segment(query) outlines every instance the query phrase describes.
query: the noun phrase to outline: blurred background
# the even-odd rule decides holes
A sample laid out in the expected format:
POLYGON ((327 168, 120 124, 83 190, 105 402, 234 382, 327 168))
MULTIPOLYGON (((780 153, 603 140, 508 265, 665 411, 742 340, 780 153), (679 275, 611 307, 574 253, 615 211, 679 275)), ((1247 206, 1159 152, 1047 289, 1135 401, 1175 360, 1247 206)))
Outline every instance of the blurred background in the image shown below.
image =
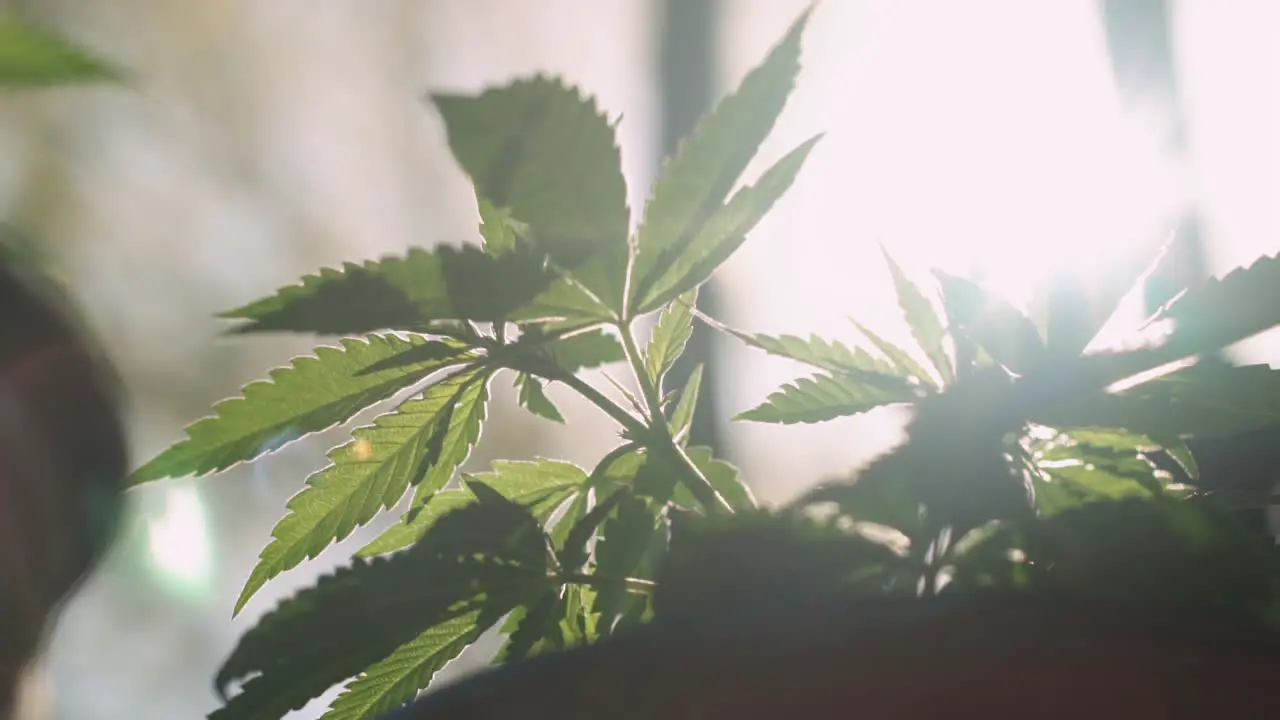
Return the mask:
MULTIPOLYGON (((477 218, 469 185, 448 154, 441 121, 422 100, 426 90, 473 91, 538 71, 560 74, 596 95, 611 116, 624 115, 619 135, 634 209, 642 206, 659 160, 702 111, 760 59, 807 3, 802 0, 228 0, 182 3, 153 0, 5 0, 0 6, 61 30, 88 48, 134 71, 133 85, 0 95, 0 214, 37 239, 86 311, 126 379, 136 462, 158 453, 216 401, 313 345, 306 337, 223 338, 213 314, 260 296, 320 266, 401 251, 407 246, 476 240, 477 218)), ((1083 272, 1180 223, 1202 241, 1203 261, 1192 270, 1219 273, 1280 248, 1280 6, 1269 0, 1059 0, 827 0, 819 5, 806 38, 801 83, 750 176, 816 131, 827 133, 793 189, 702 298, 714 314, 738 328, 854 339, 850 315, 899 343, 907 340, 880 252, 881 243, 918 277, 932 267, 979 275, 1018 303, 1045 272, 1083 272)), ((386 525, 378 522, 268 585, 233 622, 232 603, 286 502, 343 433, 302 441, 253 465, 212 478, 163 482, 133 490, 126 532, 106 564, 71 602, 30 685, 25 718, 177 720, 202 717, 218 705, 211 678, 239 634, 276 601, 343 560, 386 525)), ((818 426, 701 425, 696 432, 741 468, 761 499, 774 503, 827 475, 846 472, 895 441, 901 418, 884 413, 818 426)), ((569 430, 519 412, 501 384, 473 469, 496 457, 548 455, 592 464, 613 440, 614 428, 559 393, 569 430)), ((712 341, 698 348, 713 364, 702 417, 720 420, 751 406, 799 372, 796 365, 712 341)), ((1240 359, 1280 360, 1280 344, 1265 336, 1238 350, 1240 359)), ((473 654, 446 670, 451 675, 486 659, 473 654)), ((327 698, 294 716, 318 718, 327 698)))

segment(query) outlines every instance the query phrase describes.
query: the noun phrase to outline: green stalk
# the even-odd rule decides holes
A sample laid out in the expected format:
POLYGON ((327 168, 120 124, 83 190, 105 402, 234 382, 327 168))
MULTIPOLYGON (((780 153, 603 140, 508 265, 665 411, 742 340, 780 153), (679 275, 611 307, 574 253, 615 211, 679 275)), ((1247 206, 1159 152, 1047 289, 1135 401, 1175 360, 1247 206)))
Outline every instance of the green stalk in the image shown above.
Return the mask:
POLYGON ((674 439, 662 409, 658 387, 649 376, 629 323, 617 325, 623 344, 624 352, 639 385, 649 418, 649 433, 635 437, 652 451, 663 456, 680 479, 709 512, 733 512, 732 508, 724 497, 719 494, 684 450, 674 439))

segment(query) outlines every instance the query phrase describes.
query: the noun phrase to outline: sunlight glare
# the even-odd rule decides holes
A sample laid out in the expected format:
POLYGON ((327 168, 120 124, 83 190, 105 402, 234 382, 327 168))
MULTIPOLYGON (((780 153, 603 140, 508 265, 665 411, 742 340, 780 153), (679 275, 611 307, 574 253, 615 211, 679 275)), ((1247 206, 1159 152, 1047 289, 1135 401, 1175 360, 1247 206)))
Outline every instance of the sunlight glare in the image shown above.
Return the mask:
POLYGON ((204 509, 197 491, 191 487, 168 488, 160 516, 147 519, 148 545, 153 562, 167 576, 183 584, 199 584, 207 578, 210 567, 210 549, 204 509))

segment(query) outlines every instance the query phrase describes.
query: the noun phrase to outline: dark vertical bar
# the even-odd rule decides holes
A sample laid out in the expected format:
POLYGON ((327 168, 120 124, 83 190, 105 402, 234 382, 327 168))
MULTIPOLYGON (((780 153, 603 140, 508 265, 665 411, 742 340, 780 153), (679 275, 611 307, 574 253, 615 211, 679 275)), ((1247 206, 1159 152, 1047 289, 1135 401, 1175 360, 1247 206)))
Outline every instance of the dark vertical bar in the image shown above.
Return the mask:
MULTIPOLYGON (((700 117, 709 110, 718 94, 717 80, 719 65, 718 25, 721 8, 720 0, 662 0, 660 7, 658 62, 662 157, 674 153, 680 139, 691 131, 700 117)), ((717 388, 722 372, 722 350, 719 337, 701 324, 697 324, 684 355, 669 374, 668 388, 681 387, 686 383, 693 368, 700 362, 704 365, 703 378, 689 444, 710 446, 719 454, 724 453, 721 402, 717 388)), ((699 293, 698 308, 711 316, 720 316, 721 296, 716 283, 712 281, 705 284, 699 293)))

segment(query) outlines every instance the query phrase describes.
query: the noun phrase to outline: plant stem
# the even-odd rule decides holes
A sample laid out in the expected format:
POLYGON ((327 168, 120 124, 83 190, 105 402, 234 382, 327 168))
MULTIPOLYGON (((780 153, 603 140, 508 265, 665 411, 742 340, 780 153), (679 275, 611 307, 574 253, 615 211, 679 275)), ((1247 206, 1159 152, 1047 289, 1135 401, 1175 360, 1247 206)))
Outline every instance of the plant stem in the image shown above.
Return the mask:
POLYGON ((701 471, 672 436, 662 408, 657 384, 650 377, 632 331, 631 322, 617 325, 622 340, 624 352, 633 371, 649 416, 649 433, 636 437, 651 450, 664 456, 682 481, 709 512, 733 512, 732 507, 715 489, 701 471))
MULTIPOLYGON (((579 573, 554 577, 555 581, 561 583, 585 585, 591 587, 598 587, 615 583, 620 581, 612 579, 600 577, 596 575, 579 573)), ((646 595, 651 595, 658 585, 653 581, 629 577, 621 579, 626 591, 633 594, 646 595)))
POLYGON ((618 422, 638 440, 648 435, 648 430, 644 423, 632 415, 612 400, 573 373, 564 373, 554 378, 573 389, 618 422))

